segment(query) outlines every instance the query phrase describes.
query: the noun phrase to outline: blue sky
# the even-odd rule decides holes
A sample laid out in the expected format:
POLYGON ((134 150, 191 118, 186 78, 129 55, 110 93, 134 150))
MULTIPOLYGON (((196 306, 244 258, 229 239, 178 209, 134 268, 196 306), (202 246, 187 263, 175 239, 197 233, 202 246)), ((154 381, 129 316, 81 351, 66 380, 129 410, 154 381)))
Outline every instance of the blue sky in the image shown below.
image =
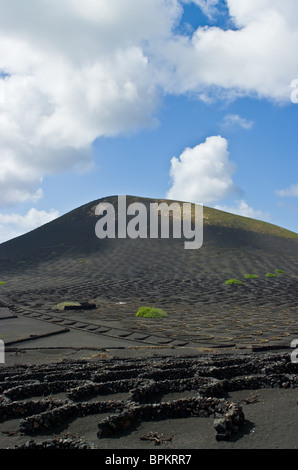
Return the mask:
POLYGON ((298 59, 294 41, 298 32, 298 7, 295 0, 137 0, 87 0, 83 11, 75 0, 66 0, 63 9, 58 1, 28 0, 33 5, 24 12, 21 0, 15 0, 14 9, 7 0, 0 0, 0 82, 2 91, 0 109, 0 242, 30 230, 85 203, 108 195, 127 194, 148 197, 181 199, 264 220, 298 232, 298 184, 297 141, 298 105, 292 101, 292 81, 298 77, 298 59), (48 7, 48 15, 40 15, 48 7))

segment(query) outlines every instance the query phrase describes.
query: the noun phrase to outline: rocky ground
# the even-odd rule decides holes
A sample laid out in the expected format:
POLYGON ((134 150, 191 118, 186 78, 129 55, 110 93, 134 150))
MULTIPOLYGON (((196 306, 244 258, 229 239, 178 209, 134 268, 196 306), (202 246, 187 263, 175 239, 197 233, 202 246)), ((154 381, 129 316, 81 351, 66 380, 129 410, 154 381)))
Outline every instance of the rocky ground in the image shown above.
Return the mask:
POLYGON ((170 357, 130 358, 82 360, 64 360, 58 363, 29 366, 24 365, 1 368, 0 420, 1 446, 11 448, 127 449, 149 449, 157 446, 161 449, 238 448, 254 447, 277 448, 297 448, 296 436, 298 412, 297 406, 298 366, 292 362, 288 353, 258 353, 246 355, 222 355, 198 357, 170 357), (268 424, 271 429, 267 435, 268 424))

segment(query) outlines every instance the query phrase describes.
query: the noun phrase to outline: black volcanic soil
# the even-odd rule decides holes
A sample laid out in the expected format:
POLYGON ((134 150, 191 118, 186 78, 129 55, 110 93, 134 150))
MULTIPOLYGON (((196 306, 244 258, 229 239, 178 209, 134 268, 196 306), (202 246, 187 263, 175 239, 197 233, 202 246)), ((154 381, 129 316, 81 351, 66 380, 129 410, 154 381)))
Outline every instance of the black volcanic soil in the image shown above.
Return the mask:
MULTIPOLYGON (((298 338, 298 241, 239 229, 208 225, 204 226, 204 244, 200 250, 184 250, 183 240, 98 240, 95 235, 94 203, 90 203, 43 227, 24 236, 0 245, 0 280, 7 283, 0 286, 0 337, 5 343, 5 364, 0 365, 0 448, 20 446, 31 441, 30 446, 84 446, 100 449, 127 449, 280 448, 297 448, 297 369, 290 359, 292 341, 298 338), (98 424, 117 413, 131 412, 129 398, 135 388, 142 386, 150 404, 168 403, 168 409, 181 406, 174 401, 182 398, 187 409, 192 411, 176 416, 174 411, 160 411, 161 419, 145 419, 142 411, 134 411, 128 427, 109 437, 98 437, 98 424), (217 440, 212 416, 198 411, 197 394, 207 398, 227 400, 242 406, 245 418, 238 431, 225 440, 217 440), (141 304, 163 308, 168 314, 168 318, 154 319, 136 318, 136 313, 141 304), (53 310, 54 306, 63 301, 89 302, 95 308, 75 310, 53 310), (102 384, 91 398, 83 395, 74 400, 73 389, 89 385, 102 384), (52 415, 47 417, 48 428, 39 422, 45 412, 61 409, 61 422, 51 425, 52 415), (244 286, 226 286, 225 280, 236 277, 244 282, 244 286), (286 273, 268 278, 265 273, 274 273, 277 268, 286 273), (258 279, 246 279, 245 274, 257 274, 258 279), (30 432, 22 420, 36 427, 30 432), (221 388, 208 388, 223 380, 221 388), (93 409, 84 403, 97 402, 93 409), (245 382, 247 375, 253 377, 250 383, 245 382)), ((139 397, 133 406, 144 406, 144 399, 139 397)))

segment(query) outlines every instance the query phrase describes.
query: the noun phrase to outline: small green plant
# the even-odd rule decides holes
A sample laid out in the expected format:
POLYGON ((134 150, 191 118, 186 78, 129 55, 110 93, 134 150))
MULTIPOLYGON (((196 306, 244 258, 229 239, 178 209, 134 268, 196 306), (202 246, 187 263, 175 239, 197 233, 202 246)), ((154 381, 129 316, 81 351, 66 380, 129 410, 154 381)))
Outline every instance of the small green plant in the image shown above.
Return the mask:
POLYGON ((67 302, 62 302, 58 304, 53 307, 54 310, 61 310, 61 311, 65 309, 66 306, 78 306, 82 305, 78 302, 72 301, 74 302, 71 301, 67 302))
POLYGON ((285 271, 280 269, 276 269, 275 272, 275 273, 280 274, 285 274, 285 271))
POLYGON ((259 276, 254 274, 246 274, 245 277, 247 279, 254 279, 259 278, 259 276))
POLYGON ((226 281, 225 284, 228 285, 236 285, 241 286, 245 284, 241 281, 237 279, 230 279, 226 281))
POLYGON ((154 318, 163 318, 167 317, 167 313, 161 309, 157 308, 145 307, 140 307, 136 315, 137 317, 154 318))
POLYGON ((0 280, 0 285, 5 285, 6 283, 7 282, 1 281, 0 280))
POLYGON ((271 273, 267 273, 265 276, 269 278, 277 277, 277 274, 271 273))

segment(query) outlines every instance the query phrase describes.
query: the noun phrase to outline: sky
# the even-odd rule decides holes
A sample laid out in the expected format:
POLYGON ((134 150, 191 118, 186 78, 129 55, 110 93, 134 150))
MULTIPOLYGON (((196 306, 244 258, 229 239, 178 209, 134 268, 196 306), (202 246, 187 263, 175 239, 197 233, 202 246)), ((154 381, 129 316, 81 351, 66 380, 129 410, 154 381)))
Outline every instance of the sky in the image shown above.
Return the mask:
POLYGON ((0 243, 32 230, 88 202, 112 195, 129 195, 187 201, 262 220, 298 232, 298 48, 298 2, 294 0, 83 0, 0 0, 0 243))

